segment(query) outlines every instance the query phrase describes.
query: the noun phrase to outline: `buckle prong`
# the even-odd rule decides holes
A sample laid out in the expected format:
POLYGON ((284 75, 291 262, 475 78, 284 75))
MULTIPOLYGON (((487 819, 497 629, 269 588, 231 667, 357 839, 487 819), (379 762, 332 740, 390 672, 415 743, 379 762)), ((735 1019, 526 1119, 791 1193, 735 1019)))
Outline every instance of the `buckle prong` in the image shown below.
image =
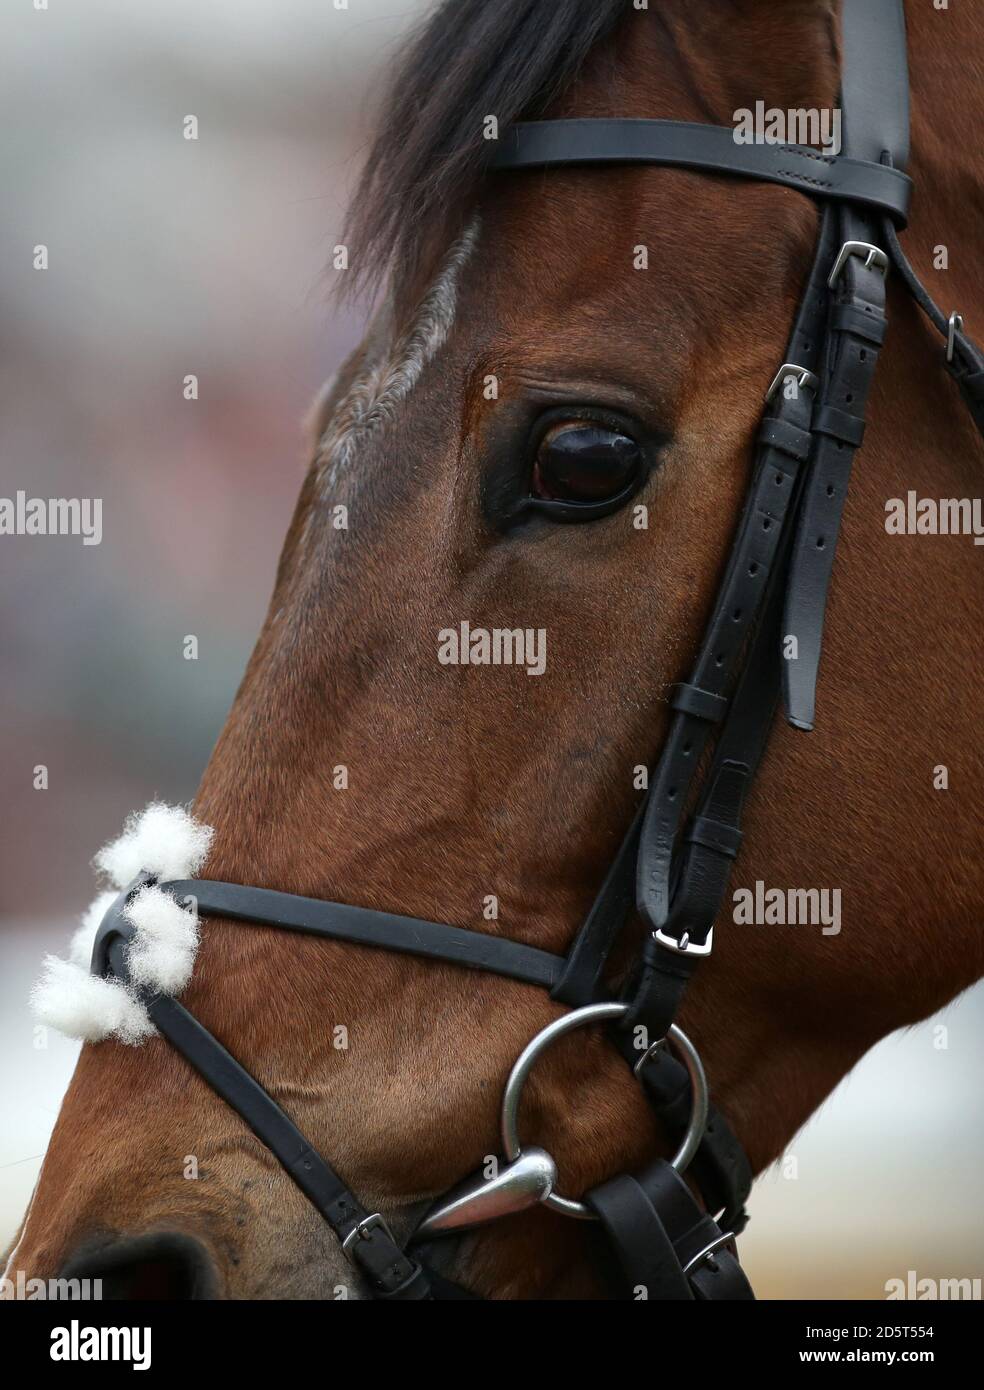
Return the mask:
POLYGON ((956 333, 963 331, 963 316, 955 310, 950 316, 948 322, 946 353, 946 363, 952 363, 954 357, 956 333))
POLYGON ((701 943, 691 943, 689 932, 684 932, 680 938, 675 938, 658 929, 651 932, 652 939, 675 954, 699 958, 708 956, 712 953, 713 941, 713 926, 708 932, 706 939, 701 943))
POLYGON ((797 387, 801 389, 808 386, 811 390, 816 391, 819 385, 817 376, 809 370, 795 363, 785 361, 780 367, 772 381, 765 396, 765 402, 769 403, 781 385, 789 376, 795 376, 797 380, 797 387))
POLYGON ((356 1224, 342 1242, 342 1250, 350 1262, 354 1262, 355 1257, 352 1252, 352 1248, 357 1241, 367 1239, 372 1230, 379 1229, 395 1244, 395 1240, 387 1223, 381 1214, 377 1212, 369 1215, 356 1224))
MULTIPOLYGON (((735 1235, 730 1232, 725 1232, 711 1242, 694 1256, 683 1268, 683 1276, 688 1276, 690 1272, 702 1264, 711 1260, 713 1256, 718 1250, 728 1246, 735 1247, 735 1235)), ((736 1253, 733 1248, 732 1253, 736 1253)))
POLYGON ((883 278, 888 275, 889 259, 884 250, 872 244, 858 241, 846 241, 840 249, 827 282, 828 288, 834 288, 847 261, 851 256, 863 256, 866 268, 874 267, 882 273, 883 278))

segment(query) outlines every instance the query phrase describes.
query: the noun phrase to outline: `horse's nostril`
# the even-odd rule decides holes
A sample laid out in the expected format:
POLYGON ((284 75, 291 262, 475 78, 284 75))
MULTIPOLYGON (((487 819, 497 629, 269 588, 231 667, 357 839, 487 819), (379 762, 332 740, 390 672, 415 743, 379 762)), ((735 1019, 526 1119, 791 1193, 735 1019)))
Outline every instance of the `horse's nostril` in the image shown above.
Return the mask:
POLYGON ((61 1278, 100 1280, 103 1300, 157 1300, 176 1301, 210 1299, 216 1297, 216 1279, 213 1264, 205 1248, 198 1240, 184 1234, 161 1232, 87 1245, 71 1255, 61 1271, 61 1278))

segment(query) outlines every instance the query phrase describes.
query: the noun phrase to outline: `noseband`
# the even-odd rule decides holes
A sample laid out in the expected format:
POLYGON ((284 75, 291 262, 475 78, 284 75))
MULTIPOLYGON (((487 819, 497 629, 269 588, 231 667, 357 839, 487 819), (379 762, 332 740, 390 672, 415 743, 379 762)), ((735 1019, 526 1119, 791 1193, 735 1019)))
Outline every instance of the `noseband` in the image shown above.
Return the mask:
MULTIPOLYGON (((673 1021, 694 968, 712 951, 712 931, 741 841, 741 813, 781 697, 790 723, 811 730, 826 600, 853 457, 863 438, 866 403, 886 328, 885 281, 890 264, 947 343, 945 365, 984 434, 984 359, 954 314, 948 320, 921 287, 898 242, 909 202, 907 64, 902 0, 843 0, 842 156, 797 146, 737 145, 731 129, 660 120, 562 120, 519 124, 504 133, 492 171, 624 163, 671 166, 783 184, 816 199, 822 209, 815 257, 785 355, 766 396, 750 487, 708 627, 689 681, 673 687, 671 727, 645 797, 567 956, 454 926, 240 885, 191 879, 159 885, 180 900, 194 898, 199 913, 444 961, 534 985, 571 1010, 537 1035, 518 1059, 505 1089, 501 1128, 505 1159, 494 1178, 471 1179, 438 1203, 403 1249, 378 1212, 368 1212, 266 1091, 179 1002, 136 987, 158 1029, 262 1140, 336 1234, 375 1298, 393 1300, 472 1297, 428 1268, 428 1247, 445 1236, 539 1203, 579 1220, 596 1220, 609 1238, 628 1298, 751 1299, 735 1250, 753 1174, 724 1117, 709 1103, 700 1057, 673 1021), (544 1149, 522 1144, 516 1120, 522 1084, 543 1048, 563 1032, 604 1021, 676 1152, 672 1160, 613 1177, 576 1200, 556 1192, 556 1166, 544 1149), (616 999, 605 979, 609 955, 634 908, 647 930, 628 988, 616 999), (797 635, 798 660, 781 661, 782 634, 797 635), (702 778, 697 772, 712 736, 716 741, 702 778)), ((91 969, 128 981, 126 902, 150 878, 145 874, 119 896, 99 927, 91 969)))

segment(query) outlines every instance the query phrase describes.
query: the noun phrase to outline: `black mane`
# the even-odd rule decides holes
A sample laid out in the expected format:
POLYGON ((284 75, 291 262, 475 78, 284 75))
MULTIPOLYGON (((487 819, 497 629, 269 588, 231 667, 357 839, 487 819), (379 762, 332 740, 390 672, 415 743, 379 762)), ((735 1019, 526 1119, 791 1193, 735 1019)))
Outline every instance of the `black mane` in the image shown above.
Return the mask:
POLYGON ((397 66, 381 110, 374 139, 351 206, 343 240, 349 246, 353 275, 344 277, 349 290, 373 291, 389 272, 410 277, 431 256, 439 253, 461 228, 488 155, 488 143, 482 137, 484 117, 495 114, 501 132, 511 120, 538 115, 574 78, 591 48, 626 10, 629 0, 446 0, 419 28, 397 66))

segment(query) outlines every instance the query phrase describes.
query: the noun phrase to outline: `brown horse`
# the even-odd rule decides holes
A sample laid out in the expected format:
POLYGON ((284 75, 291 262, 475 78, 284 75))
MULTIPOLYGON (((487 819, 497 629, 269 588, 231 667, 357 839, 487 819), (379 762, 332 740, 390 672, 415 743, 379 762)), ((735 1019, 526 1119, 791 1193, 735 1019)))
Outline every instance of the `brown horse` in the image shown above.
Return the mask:
MULTIPOLYGON (((634 810, 636 765, 653 763, 667 726, 667 689, 688 671, 742 505, 763 390, 780 362, 817 233, 816 204, 791 189, 680 170, 628 167, 475 177, 474 132, 490 112, 503 124, 523 114, 665 117, 730 125, 740 107, 832 108, 841 65, 835 0, 651 0, 647 9, 612 0, 464 0, 431 21, 400 72, 367 169, 348 242, 357 274, 390 286, 365 338, 319 404, 313 458, 283 552, 268 618, 194 805, 215 832, 206 875, 499 932, 560 953, 568 946, 634 810), (650 462, 644 529, 632 505, 580 527, 513 512, 518 494, 552 487, 537 460, 546 423, 588 421, 636 440, 650 462), (441 663, 438 634, 464 621, 485 629, 543 628, 549 642, 546 670, 441 663)), ((720 924, 715 949, 685 1002, 680 1022, 700 1047, 716 1101, 761 1171, 876 1039, 932 1013, 984 973, 984 854, 975 805, 982 776, 977 553, 967 538, 887 535, 886 498, 975 495, 981 450, 951 382, 927 361, 939 349, 910 301, 889 283, 889 332, 850 495, 828 617, 816 733, 777 724, 749 808, 735 885, 813 883, 842 889, 842 932, 720 924)), ((387 952, 209 922, 184 1001, 256 1075, 353 1186, 404 1236, 425 1204, 498 1151, 497 1111, 503 1080, 521 1048, 562 1008, 529 986, 387 952)), ((354 1281, 335 1238, 249 1130, 161 1039, 136 1048, 109 1041, 83 1048, 10 1267, 49 1277, 95 1239, 118 1251, 123 1292, 324 1298, 354 1281), (198 1181, 185 1181, 187 1155, 198 1157, 198 1181)), ((971 322, 984 320, 984 292, 973 217, 984 195, 980 148, 965 135, 984 124, 984 17, 970 8, 909 5, 914 206, 906 247, 922 279, 971 322)), ((581 1033, 556 1047, 531 1078, 523 1130, 557 1156, 563 1191, 575 1194, 661 1150, 664 1142, 628 1070, 603 1038, 581 1033)), ((479 1230, 453 1247, 452 1274, 490 1297, 597 1297, 591 1228, 538 1209, 479 1230)))

